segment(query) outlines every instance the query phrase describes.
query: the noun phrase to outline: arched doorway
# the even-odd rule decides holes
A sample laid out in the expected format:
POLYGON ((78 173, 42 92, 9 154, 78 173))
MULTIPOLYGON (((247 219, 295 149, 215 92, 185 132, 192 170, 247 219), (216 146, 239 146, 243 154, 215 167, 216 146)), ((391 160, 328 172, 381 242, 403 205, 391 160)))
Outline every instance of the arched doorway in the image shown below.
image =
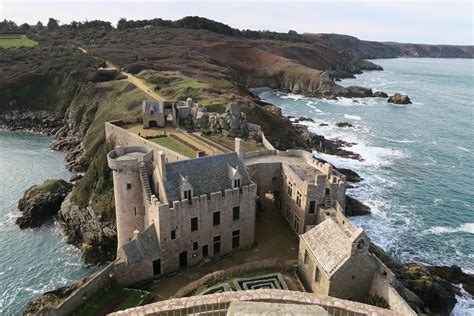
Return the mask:
POLYGON ((150 120, 149 122, 149 126, 150 128, 154 127, 158 127, 158 125, 157 121, 153 120, 150 120))

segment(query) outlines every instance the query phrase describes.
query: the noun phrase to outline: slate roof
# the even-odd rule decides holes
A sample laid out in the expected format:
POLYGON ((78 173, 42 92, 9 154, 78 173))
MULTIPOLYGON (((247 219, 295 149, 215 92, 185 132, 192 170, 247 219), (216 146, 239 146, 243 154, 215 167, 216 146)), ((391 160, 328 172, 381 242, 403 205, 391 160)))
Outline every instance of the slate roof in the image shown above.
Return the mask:
POLYGON ((353 238, 346 233, 340 225, 331 216, 324 221, 302 235, 302 238, 317 259, 328 276, 333 275, 343 263, 347 261, 351 254, 352 244, 353 238))
POLYGON ((167 198, 170 204, 174 201, 180 200, 180 192, 181 176, 187 177, 189 182, 193 188, 193 195, 198 196, 220 191, 227 189, 232 189, 232 182, 228 176, 228 165, 232 166, 233 168, 237 168, 242 177, 241 182, 241 186, 249 185, 250 181, 248 175, 241 160, 235 152, 230 152, 222 154, 172 162, 166 164, 166 182, 165 186, 167 198))
POLYGON ((144 100, 143 103, 143 114, 147 114, 148 115, 150 114, 150 110, 152 110, 154 111, 154 115, 157 115, 163 113, 163 109, 164 107, 162 102, 154 100, 144 100))
POLYGON ((143 231, 139 233, 137 239, 133 239, 122 246, 123 251, 125 256, 128 263, 138 262, 146 258, 150 258, 154 259, 160 257, 160 248, 154 223, 147 228, 143 231))

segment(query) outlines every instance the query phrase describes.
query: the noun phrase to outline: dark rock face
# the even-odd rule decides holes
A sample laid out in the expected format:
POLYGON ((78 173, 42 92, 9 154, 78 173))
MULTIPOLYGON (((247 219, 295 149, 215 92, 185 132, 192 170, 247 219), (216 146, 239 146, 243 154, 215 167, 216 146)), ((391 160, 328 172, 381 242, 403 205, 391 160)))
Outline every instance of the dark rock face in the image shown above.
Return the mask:
POLYGON ((400 293, 413 309, 419 313, 423 313, 449 315, 456 303, 455 295, 456 291, 455 287, 448 281, 430 272, 429 267, 414 263, 404 264, 391 256, 385 252, 378 246, 371 244, 370 251, 378 257, 395 274, 397 278, 410 292, 406 293, 400 293))
POLYGON ((291 122, 296 123, 303 122, 305 121, 310 122, 314 122, 314 119, 313 119, 309 117, 300 116, 302 117, 296 117, 288 116, 288 118, 293 119, 295 119, 291 122))
POLYGON ((371 214, 371 208, 358 200, 354 198, 347 195, 346 196, 346 215, 349 216, 361 216, 371 214))
POLYGON ((454 265, 450 267, 448 266, 427 266, 428 270, 433 274, 438 276, 454 284, 462 284, 464 289, 465 290, 472 295, 474 295, 474 275, 470 274, 464 273, 460 267, 454 265))
POLYGON ((385 92, 379 91, 375 91, 373 94, 374 97, 388 98, 388 96, 385 92))
POLYGON ((58 214, 58 220, 67 237, 67 242, 76 246, 81 249, 86 264, 95 264, 107 261, 114 261, 116 254, 117 241, 116 234, 115 213, 111 214, 96 214, 93 209, 88 206, 83 209, 71 202, 71 195, 68 195, 64 201, 58 214))
POLYGON ((62 115, 45 111, 28 111, 24 112, 16 111, 10 111, 12 112, 0 113, 0 129, 9 130, 23 130, 31 132, 42 133, 50 135, 53 135, 63 126, 64 122, 62 115))
POLYGON ((346 122, 337 122, 339 123, 334 124, 338 127, 342 128, 347 127, 351 128, 356 127, 350 123, 346 122))
POLYGON ((18 206, 22 216, 16 220, 16 224, 22 229, 39 227, 46 221, 57 214, 63 201, 66 196, 72 189, 72 184, 60 179, 61 180, 46 180, 40 185, 36 185, 28 189, 19 201, 18 206))
POLYGON ((342 168, 336 168, 336 170, 346 176, 346 180, 349 182, 355 183, 359 182, 363 180, 358 173, 350 169, 342 168))
POLYGON ((389 97, 387 101, 388 103, 399 104, 410 104, 412 103, 410 99, 407 95, 404 95, 399 93, 395 93, 395 94, 389 97))

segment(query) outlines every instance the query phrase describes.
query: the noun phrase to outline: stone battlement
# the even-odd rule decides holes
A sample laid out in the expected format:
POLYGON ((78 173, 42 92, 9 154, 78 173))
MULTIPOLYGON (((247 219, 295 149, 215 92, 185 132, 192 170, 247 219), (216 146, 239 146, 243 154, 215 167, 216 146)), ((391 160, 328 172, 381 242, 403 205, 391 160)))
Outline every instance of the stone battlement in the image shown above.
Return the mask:
POLYGON ((122 147, 118 146, 115 149, 108 153, 107 157, 109 166, 111 169, 116 170, 128 168, 134 169, 134 168, 138 169, 139 162, 149 163, 153 161, 153 154, 150 150, 143 146, 138 146, 122 147))

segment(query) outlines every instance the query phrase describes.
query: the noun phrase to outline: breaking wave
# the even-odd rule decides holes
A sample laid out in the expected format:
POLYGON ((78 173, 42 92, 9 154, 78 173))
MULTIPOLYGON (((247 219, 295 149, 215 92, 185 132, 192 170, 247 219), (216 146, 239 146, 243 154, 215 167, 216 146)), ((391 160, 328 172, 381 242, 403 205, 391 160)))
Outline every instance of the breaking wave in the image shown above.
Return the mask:
POLYGON ((466 223, 457 227, 437 226, 431 228, 425 231, 428 233, 438 235, 442 234, 461 233, 465 233, 474 234, 474 223, 466 223))
POLYGON ((355 115, 344 114, 344 117, 348 119, 356 120, 360 120, 363 119, 359 116, 355 115))

